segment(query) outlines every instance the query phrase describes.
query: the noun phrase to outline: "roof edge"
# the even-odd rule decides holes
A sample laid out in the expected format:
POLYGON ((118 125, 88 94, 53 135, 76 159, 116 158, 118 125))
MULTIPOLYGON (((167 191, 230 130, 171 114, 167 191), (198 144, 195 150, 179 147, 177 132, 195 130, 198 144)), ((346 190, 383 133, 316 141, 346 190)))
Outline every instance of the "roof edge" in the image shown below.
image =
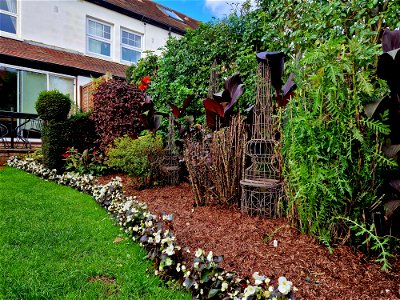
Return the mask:
MULTIPOLYGON (((75 76, 93 77, 97 78, 105 74, 97 71, 88 70, 76 67, 62 65, 50 62, 45 62, 26 58, 22 58, 10 55, 0 54, 0 62, 6 64, 44 71, 60 74, 75 76)), ((123 79, 125 78, 114 74, 111 74, 115 77, 123 79)))

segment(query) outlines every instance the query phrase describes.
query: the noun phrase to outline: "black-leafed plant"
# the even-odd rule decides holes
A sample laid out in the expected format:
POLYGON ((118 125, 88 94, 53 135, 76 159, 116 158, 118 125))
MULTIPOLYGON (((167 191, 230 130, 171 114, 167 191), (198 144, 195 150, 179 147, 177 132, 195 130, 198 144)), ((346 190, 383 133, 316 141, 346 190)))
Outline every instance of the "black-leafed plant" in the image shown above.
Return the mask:
POLYGON ((189 95, 183 102, 181 107, 179 107, 172 103, 170 103, 170 107, 172 114, 174 118, 174 121, 178 129, 178 132, 181 139, 187 137, 187 138, 191 138, 191 128, 194 122, 194 116, 192 115, 185 115, 187 110, 187 109, 194 99, 196 95, 189 95))
MULTIPOLYGON (((400 153, 400 59, 400 30, 391 31, 385 28, 382 38, 382 49, 384 53, 380 55, 378 59, 377 72, 378 77, 386 81, 390 89, 391 94, 378 101, 371 103, 365 107, 365 111, 368 116, 376 120, 381 120, 390 127, 390 133, 383 146, 384 153, 390 158, 395 159, 399 164, 400 160, 399 151, 400 153), (385 115, 385 119, 381 118, 385 115)), ((400 188, 400 173, 398 168, 387 168, 384 173, 384 184, 381 191, 384 196, 385 218, 390 228, 390 233, 394 235, 400 236, 400 222, 398 219, 400 215, 400 188)))
POLYGON ((236 73, 226 79, 223 90, 213 95, 213 99, 209 98, 204 99, 203 102, 206 112, 206 121, 207 125, 210 129, 214 130, 228 126, 231 118, 234 107, 234 105, 239 97, 243 94, 244 90, 244 86, 240 77, 240 74, 236 73))
POLYGON ((137 138, 143 128, 140 119, 140 114, 141 104, 144 100, 144 94, 135 86, 125 81, 112 79, 101 83, 98 87, 93 95, 93 99, 94 107, 90 119, 94 121, 96 130, 99 137, 99 141, 100 149, 105 150, 113 142, 115 138, 120 137, 126 134, 132 138, 137 138))

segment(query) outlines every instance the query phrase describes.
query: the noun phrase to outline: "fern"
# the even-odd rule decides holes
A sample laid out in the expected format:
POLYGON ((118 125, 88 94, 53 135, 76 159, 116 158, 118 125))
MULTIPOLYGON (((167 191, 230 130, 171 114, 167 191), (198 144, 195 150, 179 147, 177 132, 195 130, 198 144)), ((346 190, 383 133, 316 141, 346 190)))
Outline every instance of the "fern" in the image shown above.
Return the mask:
POLYGON ((384 124, 380 121, 367 118, 364 118, 359 121, 368 128, 374 131, 375 132, 387 135, 390 133, 390 129, 388 125, 384 124))
POLYGON ((371 250, 378 252, 378 257, 375 261, 382 265, 381 269, 386 271, 392 268, 390 262, 389 264, 389 259, 394 256, 389 252, 389 244, 391 237, 389 236, 385 236, 381 237, 375 234, 375 225, 371 224, 369 228, 362 224, 360 224, 348 218, 344 217, 337 217, 337 219, 341 219, 351 224, 349 227, 356 232, 356 236, 365 236, 365 240, 361 243, 364 245, 372 243, 371 250))

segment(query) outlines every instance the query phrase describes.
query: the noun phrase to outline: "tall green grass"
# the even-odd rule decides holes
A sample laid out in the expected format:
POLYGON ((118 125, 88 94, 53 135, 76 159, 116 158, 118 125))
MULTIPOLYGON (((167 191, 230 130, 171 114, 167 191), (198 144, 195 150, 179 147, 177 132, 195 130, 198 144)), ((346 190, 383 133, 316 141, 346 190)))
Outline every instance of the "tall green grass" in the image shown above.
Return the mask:
POLYGON ((117 227, 113 225, 114 221, 109 217, 103 208, 99 207, 91 197, 64 186, 42 180, 30 174, 11 168, 0 169, 0 299, 175 299, 191 299, 190 295, 180 290, 163 286, 163 282, 153 274, 151 263, 144 259, 146 253, 140 246, 127 238, 117 227), (116 238, 124 239, 115 243, 116 238))

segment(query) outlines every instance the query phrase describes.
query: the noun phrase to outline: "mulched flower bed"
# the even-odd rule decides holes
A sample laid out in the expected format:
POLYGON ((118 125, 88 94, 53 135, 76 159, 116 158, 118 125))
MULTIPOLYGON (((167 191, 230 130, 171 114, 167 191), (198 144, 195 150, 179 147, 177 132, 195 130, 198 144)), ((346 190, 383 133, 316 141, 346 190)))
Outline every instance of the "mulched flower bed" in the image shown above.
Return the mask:
MULTIPOLYGON (((400 299, 400 259, 396 260, 390 273, 381 271, 379 265, 374 263, 359 252, 355 252, 348 246, 337 246, 334 250, 334 254, 330 254, 327 248, 308 236, 301 234, 289 225, 285 218, 273 219, 251 217, 241 214, 237 208, 216 206, 193 207, 194 200, 190 184, 184 183, 178 186, 158 187, 139 191, 127 176, 119 175, 123 180, 125 190, 127 194, 137 196, 139 201, 147 203, 150 211, 157 214, 166 213, 174 215, 173 230, 180 245, 191 249, 191 255, 185 254, 189 263, 194 257, 194 251, 198 248, 224 256, 222 267, 229 271, 234 271, 242 278, 249 278, 255 272, 274 278, 285 275, 299 290, 295 294, 296 299, 400 299), (274 247, 273 240, 278 240, 278 246, 274 247)), ((100 184, 108 181, 111 176, 106 176, 100 179, 100 184)))

